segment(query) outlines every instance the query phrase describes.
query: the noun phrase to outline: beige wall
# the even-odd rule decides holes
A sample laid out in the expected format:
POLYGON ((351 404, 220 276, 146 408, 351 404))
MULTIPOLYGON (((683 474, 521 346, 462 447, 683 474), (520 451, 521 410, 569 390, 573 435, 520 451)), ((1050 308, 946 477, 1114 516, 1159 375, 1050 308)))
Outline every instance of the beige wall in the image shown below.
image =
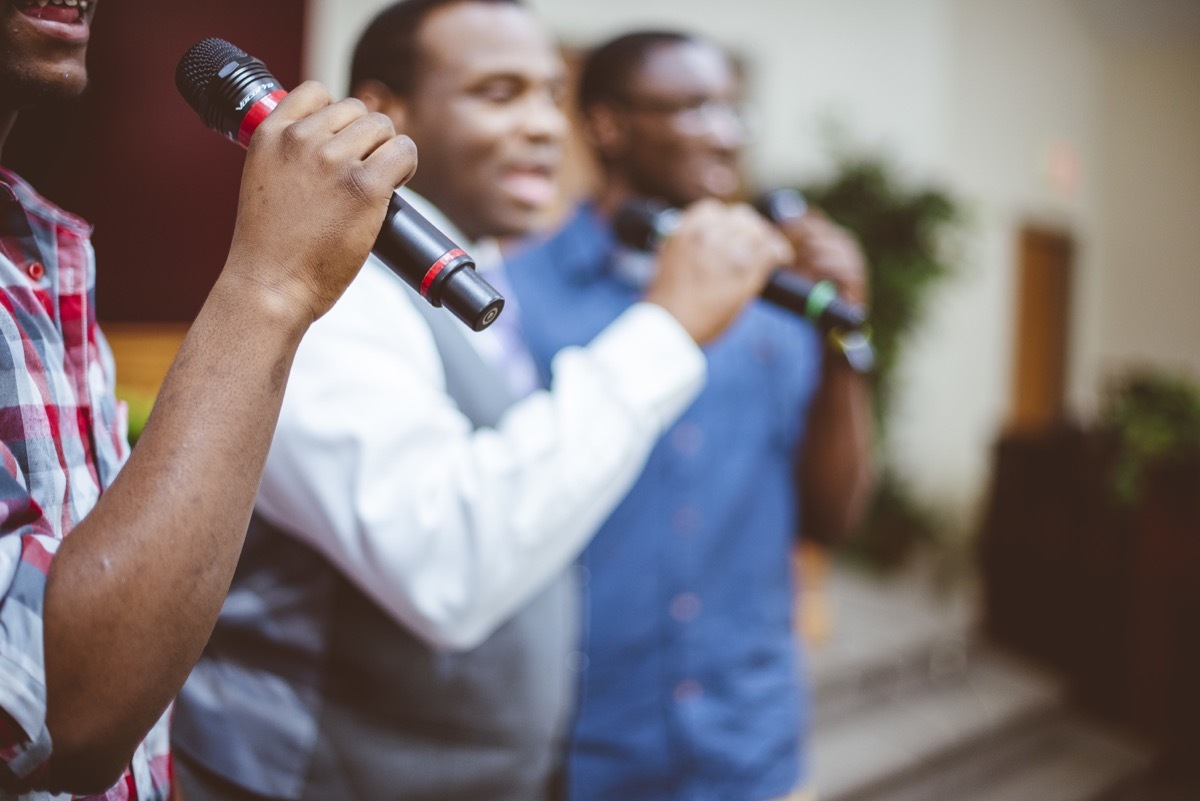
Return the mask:
MULTIPOLYGON (((742 55, 750 70, 752 98, 764 126, 751 152, 750 171, 763 186, 815 176, 828 166, 821 142, 821 120, 834 115, 861 145, 890 154, 913 179, 938 179, 964 200, 974 220, 959 278, 939 291, 928 323, 913 343, 888 453, 926 497, 946 509, 962 531, 969 529, 990 468, 990 447, 1004 421, 1010 390, 1015 235, 1022 221, 1060 226, 1079 242, 1069 384, 1071 406, 1084 416, 1093 410, 1102 377, 1117 366, 1137 360, 1186 365, 1200 376, 1200 316, 1189 312, 1200 290, 1200 38, 1170 46, 1143 36, 1135 45, 1098 27, 1084 0, 665 0, 532 0, 531 4, 565 43, 582 46, 630 28, 657 25, 684 26, 712 36, 742 55), (1052 177, 1055 160, 1078 163, 1079 182, 1052 177)), ((309 73, 342 90, 347 49, 380 0, 310 0, 309 73)))
POLYGON ((1105 163, 1101 175, 1100 235, 1103 244, 1102 285, 1089 357, 1093 374, 1098 378, 1132 363, 1149 360, 1200 375, 1200 204, 1200 40, 1160 46, 1132 43, 1109 47, 1104 65, 1106 89, 1100 124, 1105 163))
POLYGON ((351 46, 372 15, 388 4, 377 0, 305 0, 307 9, 306 77, 320 80, 328 85, 337 96, 345 93, 351 46))
POLYGON ((960 277, 943 289, 908 366, 908 385, 897 414, 892 456, 925 495, 948 509, 961 526, 971 524, 991 467, 991 447, 1008 414, 1013 366, 1016 233, 1021 223, 1032 221, 1068 230, 1079 242, 1072 341, 1077 342, 1090 336, 1080 329, 1096 291, 1094 257, 1087 242, 1095 226, 1096 124, 1100 92, 1098 47, 1077 10, 1070 3, 1039 0, 955 0, 944 4, 950 52, 946 142, 938 167, 954 193, 964 201, 972 220, 960 277), (1056 186, 1047 175, 1048 160, 1056 147, 1078 154, 1084 180, 1073 192, 1056 186))

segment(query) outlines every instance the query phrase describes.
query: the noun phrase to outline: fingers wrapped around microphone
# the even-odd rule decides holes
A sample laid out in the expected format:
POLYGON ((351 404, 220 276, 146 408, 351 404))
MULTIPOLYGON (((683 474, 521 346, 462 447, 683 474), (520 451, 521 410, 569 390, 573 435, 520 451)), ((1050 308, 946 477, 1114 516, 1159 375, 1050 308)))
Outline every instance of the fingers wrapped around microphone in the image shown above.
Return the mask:
POLYGON ((324 86, 309 81, 287 95, 257 129, 249 145, 230 261, 253 271, 254 279, 294 298, 310 311, 313 320, 323 314, 356 274, 374 245, 395 188, 409 179, 417 166, 416 148, 408 137, 397 135, 389 117, 369 112, 357 99, 333 102, 324 86))
POLYGON ((850 304, 863 305, 868 299, 869 281, 866 259, 859 244, 852 234, 814 210, 800 218, 783 223, 780 227, 792 243, 796 253, 795 260, 787 262, 797 272, 815 281, 831 280, 838 289, 838 295, 850 304))
POLYGON ((698 343, 705 344, 723 332, 745 305, 758 296, 775 268, 792 260, 793 253, 786 239, 750 207, 740 204, 729 206, 714 200, 702 200, 685 210, 674 233, 663 243, 659 256, 659 270, 647 293, 647 300, 659 304, 673 314, 698 343))

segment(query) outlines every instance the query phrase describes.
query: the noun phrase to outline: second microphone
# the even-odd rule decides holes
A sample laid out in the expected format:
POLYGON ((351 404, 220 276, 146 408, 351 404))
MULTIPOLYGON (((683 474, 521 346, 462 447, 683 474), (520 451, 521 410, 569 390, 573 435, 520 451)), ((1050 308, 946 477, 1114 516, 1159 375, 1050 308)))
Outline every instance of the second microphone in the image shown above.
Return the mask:
MULTIPOLYGON (((867 321, 864 309, 837 296, 834 285, 827 281, 816 282, 785 269, 779 269, 774 272, 762 292, 763 299, 811 320, 823 331, 849 331, 861 329, 867 321)), ((640 200, 627 203, 618 210, 614 219, 614 227, 618 239, 625 245, 642 250, 652 250, 676 229, 681 211, 650 200, 640 200)), ((766 216, 771 217, 775 208, 768 206, 766 216)), ((801 200, 786 199, 794 205, 801 200)))

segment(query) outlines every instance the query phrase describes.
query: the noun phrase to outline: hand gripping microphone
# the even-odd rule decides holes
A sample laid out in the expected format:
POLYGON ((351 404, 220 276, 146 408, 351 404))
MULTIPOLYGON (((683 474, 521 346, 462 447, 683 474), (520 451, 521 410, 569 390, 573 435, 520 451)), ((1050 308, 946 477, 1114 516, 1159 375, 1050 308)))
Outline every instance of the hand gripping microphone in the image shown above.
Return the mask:
MULTIPOLYGON (((398 193, 393 193, 385 220, 373 250, 374 255, 433 306, 444 306, 476 332, 488 327, 504 307, 504 298, 475 272, 473 259, 411 207, 398 193)), ((206 125, 245 147, 259 125, 287 94, 262 62, 222 39, 210 37, 192 46, 177 65, 176 87, 206 125)))
MULTIPOLYGON (((863 308, 838 298, 833 284, 827 281, 815 282, 788 270, 778 269, 771 275, 761 294, 764 299, 801 316, 807 317, 823 330, 838 328, 850 330, 861 328, 866 322, 863 308)), ((618 239, 626 245, 643 250, 652 250, 676 229, 682 211, 667 207, 655 201, 634 200, 621 207, 614 218, 614 227, 618 239)))
MULTIPOLYGON (((813 281, 786 269, 778 269, 772 273, 761 293, 763 299, 810 320, 836 344, 852 367, 859 372, 869 372, 874 365, 874 355, 866 329, 866 317, 864 309, 837 296, 834 284, 829 281, 813 281)), ((613 221, 617 239, 626 245, 642 250, 653 250, 676 229, 682 212, 653 200, 635 200, 627 203, 618 210, 613 221)), ((777 190, 763 196, 756 205, 760 212, 777 224, 803 215, 808 209, 802 196, 793 190, 777 190)))

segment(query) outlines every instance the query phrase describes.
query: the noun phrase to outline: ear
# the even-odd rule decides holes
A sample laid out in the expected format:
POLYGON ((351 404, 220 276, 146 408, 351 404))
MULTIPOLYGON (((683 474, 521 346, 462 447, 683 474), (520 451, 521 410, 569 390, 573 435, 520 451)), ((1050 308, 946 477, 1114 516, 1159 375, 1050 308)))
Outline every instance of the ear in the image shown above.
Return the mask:
POLYGON ((383 113, 391 119, 398 133, 405 133, 407 124, 408 108, 406 101, 381 82, 376 80, 365 80, 355 86, 352 95, 363 102, 368 111, 383 113))
POLYGON ((583 125, 584 133, 589 143, 602 158, 609 160, 622 157, 627 149, 630 134, 627 117, 615 106, 601 103, 590 106, 583 114, 583 125))

